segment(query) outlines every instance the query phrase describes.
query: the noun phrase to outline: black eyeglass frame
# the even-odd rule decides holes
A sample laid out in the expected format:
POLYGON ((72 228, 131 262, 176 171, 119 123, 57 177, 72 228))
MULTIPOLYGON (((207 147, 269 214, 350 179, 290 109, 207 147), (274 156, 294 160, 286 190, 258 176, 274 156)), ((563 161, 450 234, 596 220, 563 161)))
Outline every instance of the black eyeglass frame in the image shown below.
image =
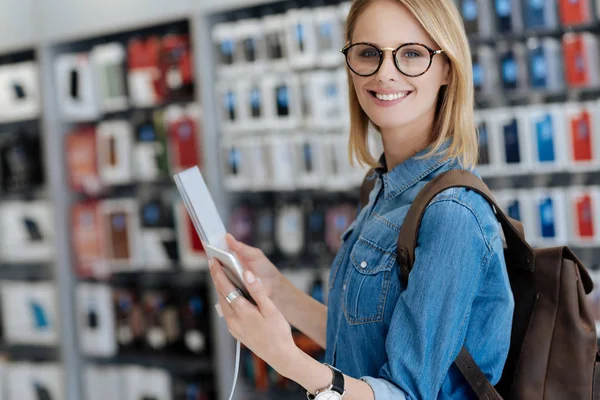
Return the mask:
POLYGON ((391 51, 394 63, 399 72, 408 77, 418 77, 423 75, 428 72, 431 67, 434 55, 443 53, 444 49, 434 50, 422 43, 415 42, 405 43, 396 48, 380 48, 373 44, 368 42, 359 42, 347 45, 340 51, 345 55, 346 63, 350 70, 357 75, 363 77, 368 77, 377 73, 384 61, 384 51, 387 50, 391 51), (425 71, 416 75, 411 75, 402 71, 396 57, 397 52, 404 47, 418 44, 428 50, 430 57, 429 63, 425 71), (380 56, 379 64, 373 73, 369 74, 360 74, 353 69, 348 60, 348 53, 351 48, 358 45, 369 45, 378 51, 380 56))

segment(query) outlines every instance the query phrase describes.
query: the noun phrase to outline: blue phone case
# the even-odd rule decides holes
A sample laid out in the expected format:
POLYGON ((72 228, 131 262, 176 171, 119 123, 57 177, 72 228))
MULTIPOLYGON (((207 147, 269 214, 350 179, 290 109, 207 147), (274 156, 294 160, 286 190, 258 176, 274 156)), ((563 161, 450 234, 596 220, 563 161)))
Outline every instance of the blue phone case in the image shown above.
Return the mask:
POLYGON ((553 123, 551 115, 546 114, 541 120, 537 121, 535 125, 537 142, 538 144, 538 160, 541 162, 552 162, 556 160, 555 154, 554 137, 553 123))
POLYGON ((516 199, 509 203, 509 204, 507 208, 508 216, 516 220, 521 221, 520 202, 516 199))
POLYGON ((541 46, 534 48, 529 51, 529 71, 531 78, 531 84, 533 88, 543 89, 548 87, 548 71, 549 67, 545 49, 541 46))
POLYGON ((512 7, 511 0, 495 0, 495 6, 497 25, 497 30, 500 32, 511 32, 513 28, 512 25, 512 7))
POLYGON ((555 221, 553 202, 551 198, 547 198, 540 202, 539 206, 541 235, 544 238, 553 238, 556 236, 555 221))
POLYGON ((510 50, 502 54, 500 63, 501 69, 501 73, 503 85, 504 89, 516 89, 518 86, 518 80, 519 70, 515 56, 512 50, 510 50))
POLYGON ((505 161, 510 164, 520 163, 521 162, 519 141, 519 137, 517 121, 516 119, 512 119, 508 124, 504 125, 503 130, 504 135, 505 153, 506 157, 505 161))
POLYGON ((45 329, 49 327, 49 321, 47 317, 46 313, 43 307, 35 300, 30 300, 30 306, 36 328, 39 330, 45 329))
POLYGON ((526 28, 544 28, 547 23, 545 19, 545 0, 524 0, 524 24, 526 28))

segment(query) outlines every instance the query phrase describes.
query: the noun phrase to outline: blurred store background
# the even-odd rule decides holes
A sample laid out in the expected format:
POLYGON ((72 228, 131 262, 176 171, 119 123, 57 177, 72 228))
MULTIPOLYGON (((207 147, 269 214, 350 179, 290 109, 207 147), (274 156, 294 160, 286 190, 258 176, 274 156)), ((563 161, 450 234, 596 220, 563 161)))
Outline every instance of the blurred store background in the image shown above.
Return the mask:
MULTIPOLYGON (((271 1, 267 0, 109 0, 4 0, 0 10, 0 400, 200 400, 228 398, 234 371, 234 341, 213 308, 216 301, 203 251, 171 177, 187 167, 199 165, 230 231, 243 241, 261 248, 298 286, 325 303, 329 265, 340 244, 340 236, 355 217, 360 186, 366 170, 351 167, 347 159, 348 114, 346 69, 342 53, 344 22, 351 3, 334 0, 271 1)), ((508 213, 524 223, 528 239, 533 245, 569 244, 600 282, 600 137, 600 0, 459 0, 472 48, 481 156, 479 170, 508 213)), ((243 349, 237 399, 303 399, 299 387, 281 378, 259 359, 243 349)), ((297 344, 318 359, 324 355, 317 345, 296 331, 297 344)), ((588 296, 596 317, 600 321, 600 289, 588 296)), ((375 138, 372 151, 380 149, 375 138)))

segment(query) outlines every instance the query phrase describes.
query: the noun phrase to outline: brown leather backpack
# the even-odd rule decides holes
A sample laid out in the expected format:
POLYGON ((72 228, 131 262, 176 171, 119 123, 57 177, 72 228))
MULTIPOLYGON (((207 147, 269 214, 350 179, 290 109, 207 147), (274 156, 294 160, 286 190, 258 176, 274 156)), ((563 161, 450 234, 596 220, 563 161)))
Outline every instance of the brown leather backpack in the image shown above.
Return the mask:
MULTIPOLYGON (((506 216, 494 200, 491 192, 482 180, 469 172, 453 170, 439 175, 426 185, 414 200, 402 225, 398 239, 397 259, 400 267, 400 278, 407 283, 414 261, 419 226, 427 205, 439 193, 453 187, 464 187, 477 192, 491 204, 502 227, 506 241, 505 258, 515 304, 510 348, 501 379, 494 388, 464 346, 460 352, 455 362, 479 399, 589 399, 600 400, 600 355, 597 350, 597 343, 595 323, 586 301, 586 296, 593 288, 593 283, 586 269, 568 247, 534 249, 526 242, 521 223, 506 216)), ((367 175, 361 189, 361 205, 366 205, 375 180, 368 177, 372 172, 367 175)))

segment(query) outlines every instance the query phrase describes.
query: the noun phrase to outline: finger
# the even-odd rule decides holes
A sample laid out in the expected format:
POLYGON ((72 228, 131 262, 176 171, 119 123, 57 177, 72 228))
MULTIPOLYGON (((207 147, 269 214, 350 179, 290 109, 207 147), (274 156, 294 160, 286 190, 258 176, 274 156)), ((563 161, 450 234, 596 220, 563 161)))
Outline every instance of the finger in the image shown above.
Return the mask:
POLYGON ((255 301, 261 313, 265 316, 277 311, 277 309, 273 302, 270 299, 265 292, 264 287, 261 281, 257 279, 255 275, 250 271, 246 271, 244 274, 245 283, 248 290, 252 297, 255 301))
POLYGON ((218 303, 216 304, 215 305, 215 309, 217 313, 217 315, 221 318, 223 318, 223 313, 221 305, 218 303))
POLYGON ((255 261, 263 257, 263 252, 259 249, 245 244, 241 242, 234 238, 232 234, 227 234, 226 239, 227 243, 232 250, 240 257, 249 262, 255 261))
POLYGON ((211 265, 210 272, 220 297, 224 301, 220 301, 224 315, 228 317, 228 309, 244 312, 249 312, 248 307, 256 309, 250 302, 241 295, 236 298, 230 303, 227 301, 226 297, 233 292, 237 290, 237 286, 233 285, 225 273, 221 264, 218 260, 214 259, 211 265))

